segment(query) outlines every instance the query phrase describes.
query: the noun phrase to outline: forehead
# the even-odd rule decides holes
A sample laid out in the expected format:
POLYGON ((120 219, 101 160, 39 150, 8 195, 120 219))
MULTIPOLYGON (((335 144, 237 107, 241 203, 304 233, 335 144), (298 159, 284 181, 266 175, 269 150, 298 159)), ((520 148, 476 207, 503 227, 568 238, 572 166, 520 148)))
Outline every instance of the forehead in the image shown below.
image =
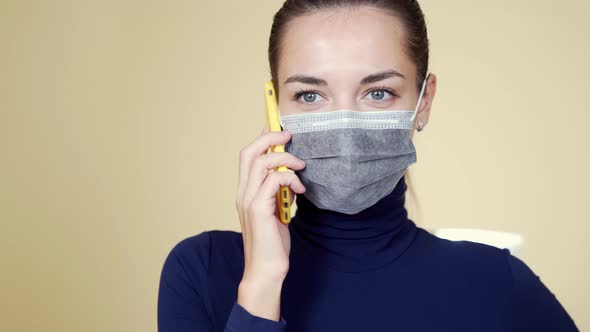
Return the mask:
POLYGON ((286 30, 282 41, 278 75, 281 80, 291 75, 304 73, 329 75, 337 72, 342 74, 351 73, 356 73, 393 68, 400 71, 408 77, 414 69, 412 64, 403 51, 404 31, 399 19, 384 10, 368 7, 358 8, 331 8, 295 18, 289 24, 286 30))

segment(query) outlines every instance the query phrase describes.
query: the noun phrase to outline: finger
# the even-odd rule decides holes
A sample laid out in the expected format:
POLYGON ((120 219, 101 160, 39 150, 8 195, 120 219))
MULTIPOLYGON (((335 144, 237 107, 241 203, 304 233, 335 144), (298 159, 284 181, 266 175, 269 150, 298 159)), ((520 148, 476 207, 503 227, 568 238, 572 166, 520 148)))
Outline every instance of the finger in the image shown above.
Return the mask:
POLYGON ((290 188, 289 187, 290 193, 290 206, 292 206, 295 198, 295 195, 292 189, 290 188))
POLYGON ((287 152, 271 152, 271 153, 259 156, 253 161, 248 178, 244 194, 244 200, 249 201, 252 199, 265 179, 271 171, 280 166, 285 166, 292 170, 299 170, 305 167, 304 161, 287 152))
POLYGON ((282 132, 268 132, 263 134, 256 138, 253 142, 249 144, 240 151, 239 171, 238 188, 238 195, 240 202, 243 198, 243 194, 244 194, 252 161, 257 157, 263 154, 266 154, 270 146, 285 144, 290 140, 291 136, 290 132, 286 131, 282 132))
POLYGON ((265 206, 273 209, 270 214, 274 214, 276 209, 276 194, 281 186, 287 186, 292 189, 296 193, 301 194, 305 192, 305 188, 295 173, 283 172, 274 172, 269 174, 257 193, 255 198, 252 204, 263 207, 265 206))

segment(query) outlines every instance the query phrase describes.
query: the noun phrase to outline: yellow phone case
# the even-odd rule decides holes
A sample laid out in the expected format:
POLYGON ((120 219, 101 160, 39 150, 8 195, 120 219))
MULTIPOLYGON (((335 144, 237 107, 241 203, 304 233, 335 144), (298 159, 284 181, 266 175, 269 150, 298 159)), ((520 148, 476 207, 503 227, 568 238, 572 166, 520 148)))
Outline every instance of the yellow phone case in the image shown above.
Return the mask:
MULTIPOLYGON (((270 131, 282 131, 279 118, 278 104, 276 99, 276 95, 273 82, 270 80, 265 83, 265 98, 267 120, 270 131)), ((280 221, 284 224, 289 224, 291 220, 291 196, 289 186, 281 186, 277 194, 277 200, 276 198, 278 212, 280 221)), ((284 152, 284 145, 275 145, 270 148, 270 151, 275 152, 284 152)), ((278 166, 275 171, 286 172, 290 170, 285 166, 278 166)))

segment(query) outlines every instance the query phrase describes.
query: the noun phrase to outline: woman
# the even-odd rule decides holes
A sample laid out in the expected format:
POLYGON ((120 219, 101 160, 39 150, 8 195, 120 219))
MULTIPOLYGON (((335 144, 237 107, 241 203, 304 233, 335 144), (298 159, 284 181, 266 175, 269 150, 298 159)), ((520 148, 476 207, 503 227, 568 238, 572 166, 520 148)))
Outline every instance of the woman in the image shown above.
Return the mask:
POLYGON ((172 249, 162 270, 158 307, 158 324, 161 331, 418 331, 577 331, 575 324, 555 297, 527 265, 504 249, 467 241, 454 242, 438 238, 419 227, 408 217, 404 205, 406 188, 405 169, 417 160, 411 139, 414 129, 421 131, 427 124, 436 89, 436 76, 428 73, 428 38, 423 14, 416 0, 287 0, 275 16, 270 38, 269 55, 271 74, 278 94, 283 132, 264 132, 240 152, 239 188, 236 201, 242 232, 211 230, 183 240, 172 249), (275 212, 275 195, 280 186, 288 186, 297 197, 297 211, 290 224, 282 225, 275 212), (287 152, 266 154, 268 146, 286 144, 287 152), (273 172, 274 167, 288 166, 294 173, 273 172))

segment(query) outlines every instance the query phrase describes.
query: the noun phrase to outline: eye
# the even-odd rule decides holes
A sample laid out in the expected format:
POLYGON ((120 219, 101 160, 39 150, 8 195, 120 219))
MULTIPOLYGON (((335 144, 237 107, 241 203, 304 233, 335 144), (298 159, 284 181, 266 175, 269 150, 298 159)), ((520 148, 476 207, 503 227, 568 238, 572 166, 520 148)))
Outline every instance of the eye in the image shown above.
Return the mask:
POLYGON ((301 90, 295 94, 292 99, 296 101, 299 101, 306 104, 313 104, 319 102, 322 98, 318 92, 311 90, 301 90))
POLYGON ((399 96, 396 94, 391 90, 387 88, 374 88, 369 90, 368 95, 372 98, 369 98, 378 101, 387 100, 394 97, 399 96))
POLYGON ((380 100, 384 98, 386 93, 386 91, 382 90, 375 90, 377 91, 373 91, 370 93, 372 98, 378 100, 380 100))

